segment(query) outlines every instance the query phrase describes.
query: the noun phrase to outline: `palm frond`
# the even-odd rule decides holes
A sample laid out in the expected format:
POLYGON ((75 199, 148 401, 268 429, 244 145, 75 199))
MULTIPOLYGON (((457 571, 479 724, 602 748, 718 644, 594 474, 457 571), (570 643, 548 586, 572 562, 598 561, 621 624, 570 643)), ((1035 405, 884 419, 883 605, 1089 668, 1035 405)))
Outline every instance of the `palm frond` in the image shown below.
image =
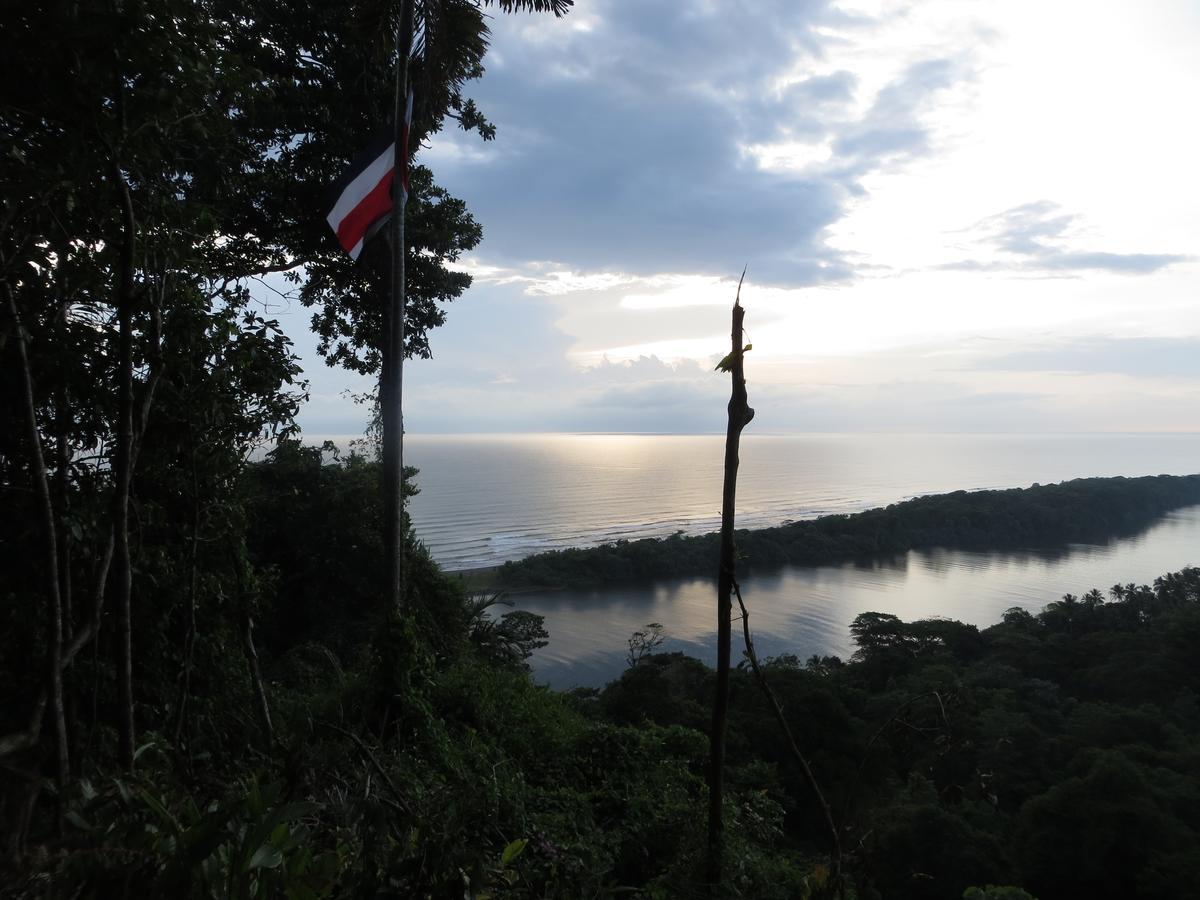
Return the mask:
POLYGON ((564 16, 573 5, 574 0, 485 0, 485 5, 495 5, 508 14, 515 11, 522 11, 538 13, 551 12, 557 17, 564 16))

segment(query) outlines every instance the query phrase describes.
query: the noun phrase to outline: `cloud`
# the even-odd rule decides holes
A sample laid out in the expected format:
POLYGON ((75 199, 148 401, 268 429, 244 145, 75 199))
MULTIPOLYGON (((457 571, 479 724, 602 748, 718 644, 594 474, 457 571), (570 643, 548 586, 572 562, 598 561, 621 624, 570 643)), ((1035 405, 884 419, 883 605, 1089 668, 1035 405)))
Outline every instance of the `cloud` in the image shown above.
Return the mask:
POLYGON ((853 102, 859 79, 852 73, 847 71, 837 71, 828 74, 811 76, 787 85, 781 93, 782 104, 798 110, 804 110, 816 108, 830 108, 837 110, 853 102))
MULTIPOLYGON (((1043 334, 1041 347, 1025 349, 1011 341, 983 340, 908 345, 890 350, 788 362, 758 358, 767 340, 756 333, 749 387, 757 434, 797 431, 1038 431, 1134 429, 1157 430, 1185 427, 1200 413, 1200 337, 1055 339, 1043 334)), ((575 341, 558 328, 559 298, 526 294, 521 283, 491 284, 456 301, 453 319, 434 335, 434 360, 417 360, 405 368, 405 419, 412 433, 565 431, 712 433, 724 430, 729 378, 711 371, 713 360, 672 362, 651 355, 581 367, 567 357, 575 341)), ((365 411, 334 395, 305 409, 304 426, 309 435, 357 433, 365 411)))
POLYGON ((1016 270, 1047 273, 1067 273, 1094 271, 1129 274, 1151 274, 1172 265, 1187 261, 1191 257, 1175 254, 1122 253, 1077 250, 1066 246, 1074 237, 1075 215, 1066 213, 1055 203, 1044 200, 1017 206, 982 220, 970 229, 980 235, 979 242, 1004 254, 1001 258, 987 261, 967 260, 947 264, 944 268, 971 271, 999 271, 1016 270))
MULTIPOLYGON (((456 303, 455 318, 434 336, 434 360, 417 360, 405 368, 405 425, 415 433, 460 432, 571 431, 705 432, 721 430, 729 383, 706 366, 691 362, 670 363, 650 356, 619 362, 604 360, 586 368, 574 364, 566 357, 573 340, 556 327, 556 301, 552 297, 528 295, 521 284, 504 284, 469 293, 456 303)), ((308 427, 315 431, 329 431, 323 421, 313 419, 308 427)))
POLYGON ((696 364, 668 364, 652 356, 628 362, 604 362, 592 368, 579 368, 568 364, 511 369, 509 378, 484 385, 476 381, 420 377, 409 391, 406 418, 415 432, 498 431, 591 431, 703 433, 721 430, 728 392, 728 381, 696 364))
MULTIPOLYGON (((440 134, 421 153, 446 188, 463 198, 485 227, 485 240, 469 266, 477 281, 432 338, 436 359, 406 366, 406 419, 412 431, 721 431, 729 383, 710 369, 728 343, 728 305, 743 265, 750 264, 744 295, 754 349, 751 394, 759 430, 1084 430, 1174 428, 1200 417, 1200 338, 1194 267, 1185 266, 1197 220, 1183 185, 1194 128, 1175 112, 1196 92, 1185 63, 1196 33, 1179 31, 1179 54, 1168 63, 1153 42, 1135 48, 1138 66, 1116 73, 1101 41, 1063 70, 1061 51, 1078 28, 1074 12, 1030 6, 872 1, 873 17, 846 15, 839 0, 587 0, 564 18, 496 15, 487 76, 469 88, 500 133, 493 144, 459 133, 440 134), (1155 166, 1144 166, 1147 146, 1155 147, 1155 166), (1131 274, 1149 276, 1130 291, 1131 274)), ((361 411, 347 405, 308 348, 316 398, 304 427, 335 431, 361 411)), ((1114 10, 1106 13, 1116 44, 1147 17, 1114 10)))
POLYGON ((435 146, 439 180, 467 202, 485 226, 484 258, 509 266, 545 259, 587 273, 616 269, 642 275, 666 272, 729 274, 748 262, 761 282, 798 286, 847 281, 855 274, 855 260, 829 242, 829 228, 843 218, 869 172, 932 152, 931 134, 921 117, 938 92, 969 75, 967 66, 941 57, 907 63, 865 95, 858 77, 828 62, 832 54, 876 22, 847 16, 826 0, 683 4, 654 0, 634 4, 597 0, 581 19, 531 25, 522 17, 496 17, 493 61, 485 78, 472 88, 507 149, 487 158, 441 151, 441 144, 469 139, 444 134, 435 146), (820 147, 816 167, 778 166, 780 146, 799 141, 820 147))
POLYGON ((1053 372, 1088 374, 1107 373, 1149 378, 1183 378, 1200 379, 1200 337, 1190 336, 1177 338, 1096 338, 1078 341, 1069 341, 1054 347, 1044 347, 1018 351, 980 362, 975 368, 996 371, 1053 372))
POLYGON ((860 175, 879 167, 883 162, 920 155, 929 150, 930 129, 922 123, 921 112, 937 93, 967 78, 960 66, 950 59, 929 59, 912 65, 896 80, 881 90, 863 118, 849 127, 833 144, 834 152, 845 160, 849 171, 860 175))

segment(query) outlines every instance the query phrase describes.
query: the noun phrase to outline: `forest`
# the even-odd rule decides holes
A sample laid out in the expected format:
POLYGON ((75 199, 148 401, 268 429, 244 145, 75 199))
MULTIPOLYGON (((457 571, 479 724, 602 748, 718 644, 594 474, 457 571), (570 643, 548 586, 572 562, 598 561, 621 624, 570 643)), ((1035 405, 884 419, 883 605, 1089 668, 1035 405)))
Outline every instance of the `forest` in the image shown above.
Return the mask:
MULTIPOLYGON (((376 601, 382 564, 377 464, 289 441, 241 473, 229 499, 247 533, 237 562, 206 546, 193 634, 188 588, 160 574, 138 593, 137 746, 133 770, 120 766, 114 711, 119 699, 109 642, 77 658, 65 676, 72 772, 57 792, 52 739, 6 758, 7 897, 711 896, 704 878, 707 736, 715 673, 700 662, 675 653, 632 653, 628 671, 604 688, 556 692, 536 684, 527 661, 551 636, 530 613, 498 615, 412 545, 419 617, 399 635, 376 601), (245 615, 255 623, 247 653, 245 615)), ((1186 897, 1197 867, 1200 711, 1200 570, 1188 569, 1145 585, 1127 584, 1052 601, 1037 615, 1015 608, 990 628, 866 612, 851 627, 857 651, 851 659, 778 657, 761 662, 813 778, 780 732, 745 659, 732 673, 727 801, 729 870, 720 895, 754 897, 1186 897), (834 843, 813 780, 838 831, 834 843)), ((23 651, 4 641, 5 727, 37 691, 41 645, 32 629, 23 651)), ((170 542, 146 534, 150 555, 170 554, 170 542)), ((29 614, 30 597, 13 592, 5 606, 29 614)))
MULTIPOLYGON (((631 646, 629 670, 601 691, 553 692, 531 677, 530 657, 553 638, 536 615, 508 611, 442 572, 404 522, 407 565, 403 610, 385 600, 383 479, 373 434, 353 448, 304 444, 295 421, 309 390, 291 342, 263 297, 282 294, 308 309, 326 361, 372 377, 385 367, 387 251, 378 241, 356 262, 339 249, 323 219, 325 190, 393 106, 398 2, 334 4, 171 0, 97 5, 29 2, 4 11, 0 67, 0 661, 0 898, 754 897, 967 898, 1187 896, 1199 870, 1200 570, 1054 600, 1037 616, 1015 609, 990 628, 865 613, 854 623, 855 657, 749 659, 731 673, 722 875, 710 877, 708 730, 716 676, 698 661, 631 646)), ((738 537, 747 565, 813 561, 931 546, 1036 546, 1122 534, 1199 497, 1196 477, 1071 482, 1016 492, 959 494, 738 537)), ((468 89, 484 73, 490 16, 567 13, 570 0, 429 0, 416 5, 414 146, 443 127, 500 139, 468 89)), ((472 280, 458 263, 483 235, 467 206, 416 164, 407 211, 408 358, 429 354, 431 333, 472 280)), ((550 583, 716 569, 712 541, 679 537, 513 566, 504 577, 550 583)))
MULTIPOLYGON (((1061 483, 1003 490, 958 491, 949 494, 920 497, 856 514, 824 516, 774 527, 737 531, 738 570, 765 570, 787 564, 818 565, 853 559, 887 556, 930 547, 970 550, 1058 550, 1072 543, 1102 542, 1138 532, 1172 509, 1200 503, 1200 476, 1158 476, 1077 479, 1061 483)), ((721 541, 717 533, 691 536, 678 533, 667 538, 619 541, 592 548, 550 551, 503 564, 490 579, 497 587, 511 590, 531 587, 584 588, 607 583, 704 574, 711 571, 721 541)))

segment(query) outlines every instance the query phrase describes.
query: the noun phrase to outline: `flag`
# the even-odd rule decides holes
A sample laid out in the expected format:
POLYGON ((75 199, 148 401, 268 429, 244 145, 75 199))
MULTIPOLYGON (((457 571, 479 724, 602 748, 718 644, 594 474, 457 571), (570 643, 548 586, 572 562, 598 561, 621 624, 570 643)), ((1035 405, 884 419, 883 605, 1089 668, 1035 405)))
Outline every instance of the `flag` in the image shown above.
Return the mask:
MULTIPOLYGON (((365 241, 376 234, 388 220, 393 208, 392 190, 395 176, 395 154, 394 131, 390 128, 376 134, 366 148, 355 157, 348 168, 330 188, 331 207, 327 219, 343 249, 357 260, 365 241)), ((407 94, 402 136, 401 207, 407 201, 409 190, 407 151, 413 104, 411 89, 407 94)))

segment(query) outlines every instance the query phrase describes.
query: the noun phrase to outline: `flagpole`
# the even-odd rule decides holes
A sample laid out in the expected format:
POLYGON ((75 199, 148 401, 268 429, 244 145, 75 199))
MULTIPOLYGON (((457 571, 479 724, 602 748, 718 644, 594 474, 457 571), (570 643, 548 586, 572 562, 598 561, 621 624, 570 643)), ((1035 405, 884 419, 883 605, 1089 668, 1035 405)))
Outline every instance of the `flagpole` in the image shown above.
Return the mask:
POLYGON ((406 567, 403 520, 404 514, 403 420, 402 405, 404 345, 405 339, 405 231, 402 177, 405 170, 407 148, 404 144, 404 124, 408 90, 408 68, 413 29, 413 0, 401 0, 401 13, 396 36, 397 56, 394 113, 394 153, 393 212, 391 222, 391 300, 384 346, 392 364, 383 366, 387 381, 380 400, 389 407, 382 409, 385 500, 389 613, 395 616, 406 612, 406 567))

